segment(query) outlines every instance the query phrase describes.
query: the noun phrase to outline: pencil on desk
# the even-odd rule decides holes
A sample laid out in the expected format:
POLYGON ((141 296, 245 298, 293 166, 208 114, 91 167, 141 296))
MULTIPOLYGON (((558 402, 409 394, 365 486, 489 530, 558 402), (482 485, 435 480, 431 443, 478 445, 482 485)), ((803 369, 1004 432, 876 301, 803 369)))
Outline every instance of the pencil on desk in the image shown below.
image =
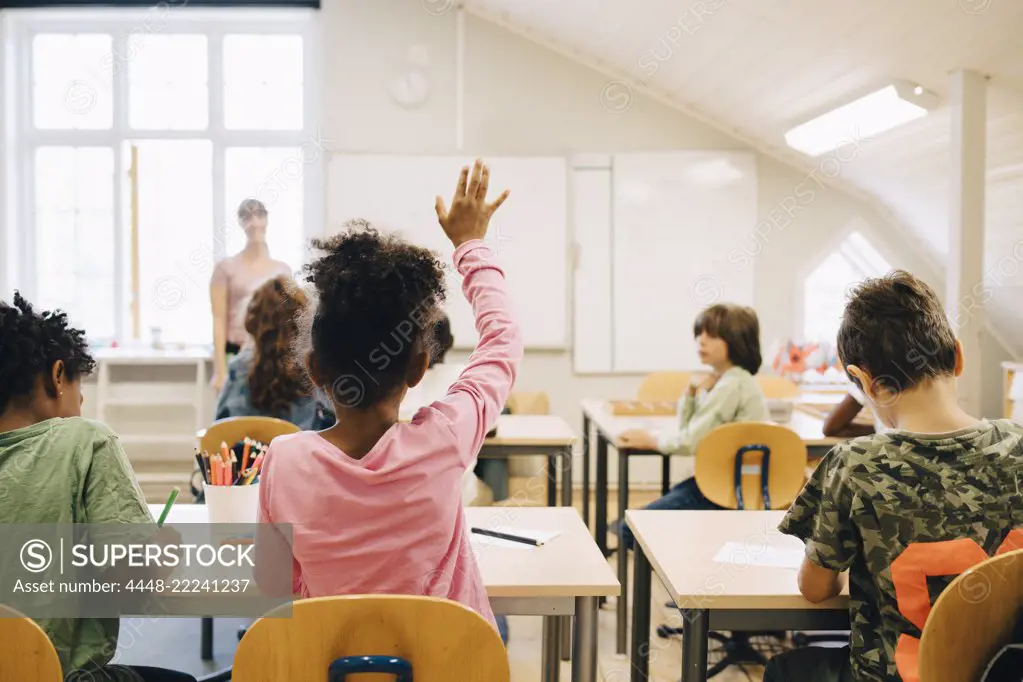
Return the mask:
POLYGON ((543 542, 534 538, 530 538, 503 533, 475 527, 471 527, 471 532, 476 534, 525 544, 538 547, 542 546, 543 542))

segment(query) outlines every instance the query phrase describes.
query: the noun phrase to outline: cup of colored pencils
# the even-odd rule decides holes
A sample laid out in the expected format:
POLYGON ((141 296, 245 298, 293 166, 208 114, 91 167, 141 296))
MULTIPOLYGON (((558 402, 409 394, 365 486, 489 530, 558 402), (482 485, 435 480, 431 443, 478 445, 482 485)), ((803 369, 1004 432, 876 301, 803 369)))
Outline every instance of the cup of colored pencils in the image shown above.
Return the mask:
POLYGON ((259 490, 259 477, 267 445, 253 439, 245 438, 240 456, 225 442, 221 443, 219 452, 211 453, 204 451, 195 455, 204 483, 205 498, 211 523, 256 523, 257 517, 259 490))

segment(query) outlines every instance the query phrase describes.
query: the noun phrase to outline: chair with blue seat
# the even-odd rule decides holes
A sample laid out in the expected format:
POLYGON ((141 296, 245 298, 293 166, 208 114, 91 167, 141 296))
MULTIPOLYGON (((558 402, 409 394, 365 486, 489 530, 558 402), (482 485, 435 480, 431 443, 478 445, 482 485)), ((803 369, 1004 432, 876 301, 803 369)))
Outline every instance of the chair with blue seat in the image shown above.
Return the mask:
MULTIPOLYGON (((709 500, 720 507, 735 510, 787 509, 804 486, 808 454, 805 443, 795 432, 781 425, 762 422, 737 422, 718 426, 700 442, 695 457, 695 479, 701 493, 709 500)), ((709 637, 720 644, 724 655, 707 670, 707 678, 713 677, 729 666, 747 663, 764 665, 768 658, 751 644, 750 634, 782 639, 785 633, 732 633, 728 636, 712 631, 709 637)), ((682 629, 661 625, 656 633, 663 638, 682 634, 682 629)))
POLYGON ((355 682, 348 676, 368 673, 388 674, 401 682, 439 682, 509 682, 510 675, 506 650, 497 631, 480 615, 458 603, 433 597, 386 595, 324 597, 300 600, 272 611, 252 625, 241 641, 235 655, 232 679, 238 682, 355 682))

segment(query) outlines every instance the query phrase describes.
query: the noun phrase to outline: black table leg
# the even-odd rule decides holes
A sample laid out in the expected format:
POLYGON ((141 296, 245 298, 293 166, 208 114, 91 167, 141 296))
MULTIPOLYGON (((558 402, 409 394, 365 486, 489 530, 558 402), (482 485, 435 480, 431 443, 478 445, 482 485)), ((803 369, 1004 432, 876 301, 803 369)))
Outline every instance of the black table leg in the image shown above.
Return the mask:
POLYGON ((549 455, 547 457, 547 507, 553 507, 557 505, 556 497, 557 475, 556 457, 549 455))
POLYGON ((605 557, 610 555, 607 544, 607 531, 608 461, 608 440, 598 431, 597 438, 596 461, 595 520, 594 527, 595 542, 605 557))
POLYGON ((709 611, 701 609, 682 609, 681 613, 683 622, 682 661, 682 671, 681 682, 706 682, 709 626, 709 611))
MULTIPOLYGON (((628 548, 619 536, 617 555, 618 578, 621 588, 616 614, 617 618, 617 640, 616 653, 625 655, 627 646, 628 608, 628 569, 627 564, 628 548)), ((627 452, 621 450, 617 451, 618 459, 618 515, 619 523, 624 524, 625 512, 628 507, 629 485, 629 458, 627 452)))
POLYGON ((213 618, 207 617, 201 618, 201 660, 206 661, 213 660, 213 618))
POLYGON ((573 489, 573 452, 571 447, 566 447, 560 454, 561 466, 559 476, 562 483, 561 500, 562 506, 568 507, 572 507, 573 489))
POLYGON ((633 606, 632 633, 630 658, 631 662, 631 682, 648 682, 649 671, 651 600, 651 567, 641 547, 637 542, 634 549, 633 606))
POLYGON ((662 455, 662 496, 667 495, 670 490, 671 484, 671 455, 662 455))
POLYGON ((589 488, 590 478, 590 418, 584 412, 583 419, 582 462, 582 515, 584 522, 588 528, 592 528, 591 524, 589 504, 590 502, 590 492, 589 488))

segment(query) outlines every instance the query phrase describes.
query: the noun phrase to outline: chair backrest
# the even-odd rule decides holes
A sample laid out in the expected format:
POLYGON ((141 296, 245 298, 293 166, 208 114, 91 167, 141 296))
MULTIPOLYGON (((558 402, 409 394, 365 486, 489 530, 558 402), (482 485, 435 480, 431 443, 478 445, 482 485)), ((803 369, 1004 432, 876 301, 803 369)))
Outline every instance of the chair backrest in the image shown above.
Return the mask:
POLYGON ((506 403, 512 414, 519 415, 546 415, 550 413, 549 396, 544 392, 518 392, 510 395, 506 403))
POLYGON ((326 680, 328 668, 339 658, 369 656, 400 657, 411 664, 415 682, 508 682, 510 678, 507 652, 496 629, 478 614, 458 603, 430 597, 383 595, 323 597, 296 601, 291 607, 285 606, 270 612, 248 629, 235 654, 232 679, 238 682, 275 682, 282 680, 309 682, 326 680))
POLYGON ((726 508, 751 510, 788 508, 804 485, 807 460, 807 447, 799 435, 782 425, 760 422, 737 422, 721 425, 710 432, 698 445, 695 460, 695 478, 700 491, 711 501, 726 508), (769 505, 763 504, 766 491, 769 505))
POLYGON ((1002 647, 1009 643, 1015 626, 1023 616, 1023 549, 1000 554, 979 564, 960 575, 940 594, 927 618, 918 650, 919 678, 921 682, 978 682, 989 663, 1002 647))
POLYGON ((757 375, 757 380, 766 399, 785 399, 796 398, 800 393, 800 389, 798 385, 788 378, 780 376, 768 375, 757 375))
POLYGON ((637 399, 643 402, 678 402, 690 384, 692 374, 688 372, 670 371, 672 372, 655 372, 645 376, 637 392, 637 399))
POLYGON ((200 449, 212 453, 218 451, 222 442, 226 442, 230 447, 246 437, 252 438, 267 444, 275 437, 298 432, 300 427, 287 421, 271 417, 251 416, 226 418, 214 422, 200 439, 200 449))
POLYGON ((37 623, 17 611, 0 605, 0 642, 4 642, 0 649, 0 680, 31 680, 35 682, 61 682, 64 678, 56 650, 47 636, 37 623))

